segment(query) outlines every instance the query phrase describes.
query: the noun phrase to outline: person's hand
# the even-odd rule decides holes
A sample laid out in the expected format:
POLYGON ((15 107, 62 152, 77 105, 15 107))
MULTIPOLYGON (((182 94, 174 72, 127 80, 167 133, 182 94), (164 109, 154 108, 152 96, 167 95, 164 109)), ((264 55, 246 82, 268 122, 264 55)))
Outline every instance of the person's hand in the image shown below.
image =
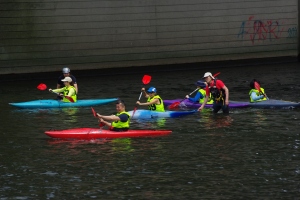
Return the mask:
POLYGON ((267 96, 265 92, 263 95, 264 97, 262 98, 267 98, 267 96))
POLYGON ((189 97, 189 95, 185 95, 187 96, 184 98, 188 99, 189 97))
POLYGON ((103 118, 99 118, 99 122, 102 123, 104 122, 103 118))
POLYGON ((225 105, 229 106, 227 105, 229 105, 229 101, 227 100, 225 100, 225 105))
POLYGON ((145 91, 145 88, 142 88, 141 91, 145 91))
POLYGON ((98 118, 102 119, 102 114, 101 116, 98 112, 97 114, 98 118))
POLYGON ((49 92, 52 92, 52 90, 53 89, 49 88, 49 92))
POLYGON ((204 106, 200 106, 198 109, 199 112, 202 111, 203 107, 204 106))
POLYGON ((140 101, 137 101, 136 104, 139 105, 140 105, 140 101))

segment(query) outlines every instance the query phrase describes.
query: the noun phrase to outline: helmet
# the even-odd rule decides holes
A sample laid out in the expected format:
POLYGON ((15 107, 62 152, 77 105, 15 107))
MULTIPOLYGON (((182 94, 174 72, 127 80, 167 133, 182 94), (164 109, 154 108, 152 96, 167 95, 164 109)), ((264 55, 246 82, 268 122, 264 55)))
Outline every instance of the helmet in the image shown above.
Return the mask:
POLYGON ((195 85, 200 86, 198 87, 205 88, 206 86, 206 85, 202 80, 201 82, 200 80, 196 82, 195 85))
POLYGON ((62 71, 64 73, 70 73, 70 69, 66 67, 67 68, 63 68, 62 71))

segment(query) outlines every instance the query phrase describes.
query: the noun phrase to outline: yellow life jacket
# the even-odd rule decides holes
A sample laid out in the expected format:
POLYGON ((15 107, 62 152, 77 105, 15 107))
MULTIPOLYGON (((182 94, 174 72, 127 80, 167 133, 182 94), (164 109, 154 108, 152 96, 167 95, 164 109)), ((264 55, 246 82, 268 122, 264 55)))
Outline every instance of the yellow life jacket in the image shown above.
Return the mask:
POLYGON ((250 102, 257 102, 266 100, 268 99, 264 97, 263 99, 256 100, 254 101, 251 96, 251 93, 254 92, 255 92, 257 96, 263 95, 264 93, 264 89, 262 88, 260 88, 262 93, 261 94, 258 90, 254 89, 251 89, 249 93, 250 98, 250 102))
POLYGON ((160 103, 159 105, 157 104, 152 104, 148 106, 148 109, 153 111, 164 112, 165 112, 164 108, 164 104, 163 101, 159 95, 156 95, 151 98, 149 97, 147 101, 148 102, 149 102, 154 99, 159 99, 160 103))
POLYGON ((124 114, 128 115, 128 120, 126 122, 116 121, 112 122, 112 125, 110 125, 114 128, 120 129, 123 128, 129 128, 130 120, 130 114, 128 112, 124 111, 123 112, 117 113, 116 116, 118 116, 122 114, 124 114))
MULTIPOLYGON (((76 90, 74 86, 70 86, 68 87, 64 87, 64 91, 63 92, 64 96, 67 96, 69 92, 70 89, 73 88, 75 92, 71 97, 75 103, 77 101, 77 97, 76 90)), ((70 102, 70 100, 64 97, 63 97, 62 101, 65 102, 70 102)))
MULTIPOLYGON (((203 104, 204 100, 206 96, 206 90, 202 89, 199 90, 199 91, 203 96, 203 98, 200 98, 199 101, 200 104, 203 104)), ((213 101, 211 93, 210 92, 210 96, 207 102, 207 104, 213 104, 213 101)))

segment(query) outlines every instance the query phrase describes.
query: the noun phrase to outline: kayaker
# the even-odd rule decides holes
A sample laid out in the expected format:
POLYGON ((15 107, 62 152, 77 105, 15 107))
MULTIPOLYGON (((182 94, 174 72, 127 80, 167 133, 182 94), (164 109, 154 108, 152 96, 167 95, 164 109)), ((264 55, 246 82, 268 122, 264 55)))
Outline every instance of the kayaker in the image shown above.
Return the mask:
POLYGON ((208 86, 206 88, 206 96, 203 103, 198 109, 198 111, 201 111, 204 107, 208 101, 211 93, 214 102, 213 105, 213 112, 216 113, 221 109, 222 109, 223 113, 228 114, 229 114, 229 91, 225 84, 221 80, 217 80, 210 72, 206 72, 203 77, 203 79, 207 82, 208 86))
POLYGON ((129 129, 130 121, 130 115, 127 111, 126 113, 126 107, 124 101, 120 100, 119 99, 116 103, 116 108, 117 114, 108 116, 100 115, 98 112, 97 115, 99 119, 99 122, 105 124, 103 125, 109 126, 111 131, 115 131, 119 132, 126 131, 129 129), (114 121, 110 123, 104 120, 114 121))
POLYGON ((71 97, 72 102, 76 102, 77 100, 77 95, 76 90, 73 83, 71 78, 70 77, 66 77, 60 81, 62 81, 64 83, 65 87, 57 89, 52 90, 50 87, 49 91, 51 92, 60 93, 62 92, 64 94, 60 94, 61 97, 63 102, 71 102, 70 99, 71 97))
MULTIPOLYGON (((66 77, 70 77, 72 79, 73 85, 74 86, 76 90, 76 94, 78 94, 78 88, 77 81, 75 77, 75 76, 72 75, 69 68, 66 67, 62 69, 62 73, 59 77, 57 83, 57 89, 65 87, 64 83, 61 80, 65 78, 66 77)), ((58 99, 62 99, 62 97, 60 96, 58 96, 58 99)))
POLYGON ((255 86, 255 82, 257 82, 260 86, 260 81, 255 79, 254 79, 250 82, 250 86, 251 90, 249 91, 250 101, 251 102, 256 102, 263 101, 267 100, 267 96, 265 92, 264 93, 264 88, 260 87, 261 92, 256 89, 255 86))
MULTIPOLYGON (((189 97, 189 95, 186 95, 186 99, 195 103, 199 102, 201 104, 203 103, 206 95, 206 93, 205 89, 207 85, 207 83, 203 81, 200 80, 195 83, 195 84, 199 89, 194 98, 189 97)), ((213 102, 211 94, 210 93, 210 97, 207 103, 208 104, 213 104, 213 102)))
POLYGON ((147 91, 146 93, 145 88, 142 88, 142 90, 144 93, 146 98, 148 98, 146 103, 142 103, 139 101, 136 102, 136 104, 144 106, 148 106, 148 109, 153 111, 164 112, 165 112, 164 108, 164 104, 163 101, 159 95, 157 95, 157 89, 153 87, 150 87, 147 91))

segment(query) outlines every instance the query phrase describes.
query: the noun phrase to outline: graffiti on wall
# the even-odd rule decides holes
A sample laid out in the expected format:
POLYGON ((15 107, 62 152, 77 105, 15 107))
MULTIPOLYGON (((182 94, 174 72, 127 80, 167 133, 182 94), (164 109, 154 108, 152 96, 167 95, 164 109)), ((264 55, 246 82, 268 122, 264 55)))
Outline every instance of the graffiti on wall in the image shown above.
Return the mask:
POLYGON ((263 41, 267 40, 271 41, 283 37, 283 33, 288 33, 288 37, 292 38, 293 37, 297 37, 297 27, 289 28, 287 31, 285 26, 284 25, 284 21, 276 20, 260 20, 254 19, 254 16, 250 16, 247 21, 243 21, 240 27, 239 33, 238 34, 238 38, 242 39, 243 40, 249 40, 254 44, 258 41, 263 41))

